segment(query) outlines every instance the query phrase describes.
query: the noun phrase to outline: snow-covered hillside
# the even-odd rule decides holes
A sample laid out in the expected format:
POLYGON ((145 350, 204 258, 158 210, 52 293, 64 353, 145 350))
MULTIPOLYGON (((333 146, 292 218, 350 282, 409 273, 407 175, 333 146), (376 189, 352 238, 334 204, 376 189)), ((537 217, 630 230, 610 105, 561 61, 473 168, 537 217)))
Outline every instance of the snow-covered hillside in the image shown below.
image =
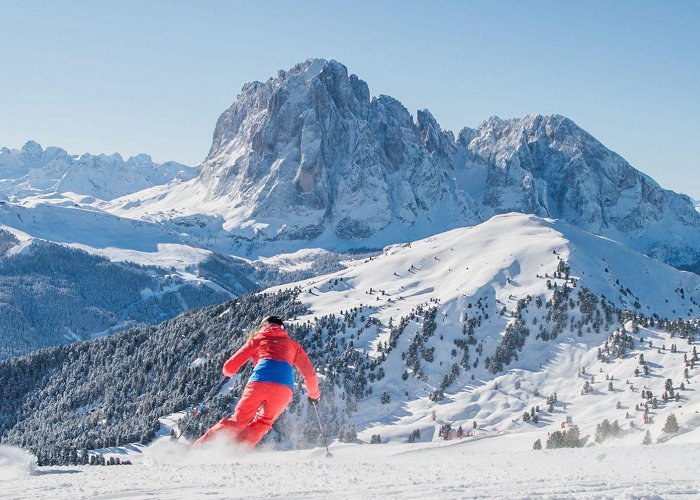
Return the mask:
POLYGON ((136 325, 157 323, 188 309, 219 303, 259 288, 255 267, 250 262, 181 243, 178 237, 157 225, 118 218, 106 213, 79 207, 42 204, 25 207, 6 202, 0 206, 0 359, 24 354, 40 348, 116 332, 136 325))
POLYGON ((300 286, 304 291, 300 296, 301 301, 309 306, 312 316, 326 315, 361 306, 372 308, 372 315, 383 323, 420 305, 431 304, 430 299, 437 300, 449 319, 462 321, 466 306, 478 300, 491 307, 511 309, 525 296, 552 295, 547 283, 563 283, 554 277, 562 261, 568 264, 570 277, 575 276, 577 285, 586 287, 621 308, 636 309, 643 314, 691 318, 696 316, 700 310, 696 303, 700 292, 700 277, 691 273, 681 272, 611 240, 593 235, 560 221, 514 213, 496 216, 477 226, 456 229, 411 243, 387 246, 380 255, 362 260, 346 262, 347 269, 305 281, 276 287, 300 286))
POLYGON ((161 245, 155 254, 131 251, 120 255, 113 249, 103 252, 93 248, 88 252, 5 230, 0 228, 0 359, 22 355, 40 348, 83 340, 116 332, 133 326, 158 323, 189 309, 217 304, 259 287, 251 280, 254 270, 249 264, 202 250, 199 254, 188 255, 193 249, 179 245, 161 245), (184 267, 181 257, 190 258, 190 263, 184 267), (154 255, 158 257, 156 266, 149 262, 154 255), (141 264, 135 264, 136 257, 141 257, 141 264), (160 267, 168 263, 169 258, 172 266, 160 267))
MULTIPOLYGON (((560 394, 555 412, 538 425, 552 430, 568 415, 590 433, 603 414, 622 421, 627 411, 638 426, 642 415, 632 411, 644 386, 660 397, 665 379, 672 378, 677 388, 690 350, 687 340, 673 339, 653 318, 686 318, 692 335, 700 335, 696 319, 700 310, 700 278, 695 274, 679 271, 610 240, 594 236, 566 224, 519 214, 500 215, 476 227, 458 229, 409 244, 387 247, 382 255, 350 264, 346 270, 295 284, 303 290, 298 298, 309 307, 309 315, 298 318, 300 324, 333 315, 341 321, 333 330, 335 339, 374 359, 382 374, 372 379, 372 393, 358 402, 359 409, 353 420, 365 440, 377 432, 387 439, 404 441, 413 429, 433 440, 437 421, 471 429, 474 421, 487 435, 531 430, 531 424, 523 424, 521 415, 535 406, 546 408, 549 395, 560 394), (613 338, 620 325, 636 331, 642 316, 652 318, 651 323, 634 334, 633 342, 613 338), (638 363, 629 353, 644 353, 653 374, 636 378, 633 372, 638 363), (585 379, 594 376, 594 396, 579 394, 585 379), (614 377, 614 391, 608 391, 606 376, 614 377), (671 343, 683 344, 676 353, 670 354, 671 343), (598 349, 604 349, 605 362, 599 359, 598 349), (615 411, 617 401, 622 401, 623 411, 615 411), (578 376, 581 369, 592 375, 578 376)), ((691 402, 700 409, 693 391, 683 394, 683 403, 691 402)), ((658 422, 672 408, 668 406, 658 415, 658 422)))
POLYGON ((166 184, 172 181, 184 181, 194 178, 199 168, 186 166, 175 162, 156 163, 147 155, 143 154, 132 157, 125 161, 119 154, 105 155, 71 155, 61 148, 50 147, 45 150, 35 141, 28 141, 20 150, 4 147, 0 149, 0 194, 5 198, 15 198, 38 197, 68 193, 105 200, 109 200, 153 186, 166 184))
MULTIPOLYGON (((305 347, 322 378, 321 414, 337 455, 358 456, 364 448, 385 447, 376 457, 431 457, 444 452, 446 461, 487 448, 504 450, 537 463, 551 456, 594 457, 639 451, 644 438, 683 455, 684 446, 700 443, 700 392, 696 388, 700 360, 698 356, 700 277, 658 262, 613 241, 590 234, 564 223, 520 214, 506 214, 472 228, 460 228, 408 244, 389 246, 379 255, 352 262, 343 270, 294 284, 285 292, 243 296, 239 301, 187 313, 158 326, 0 362, 0 375, 12 382, 0 388, 0 425, 7 444, 23 443, 39 454, 43 464, 74 463, 85 460, 92 449, 112 447, 100 453, 123 453, 132 448, 134 463, 148 464, 148 456, 125 444, 167 433, 175 421, 185 440, 194 438, 232 409, 250 369, 221 389, 216 382, 223 359, 240 346, 260 317, 273 312, 286 316, 293 336, 305 347), (561 430, 578 446, 595 446, 599 451, 563 452, 562 456, 530 450, 538 439, 543 447, 558 445, 561 430), (680 428, 675 432, 663 430, 672 413, 680 428), (50 414, 59 422, 46 426, 50 414)), ((300 391, 267 440, 266 446, 287 450, 317 444, 319 427, 300 391)), ((274 452, 270 460, 287 460, 288 453, 274 452)), ((240 467, 253 474, 254 458, 240 467)), ((295 456, 314 457, 326 453, 319 450, 295 456)), ((641 450, 637 453, 650 458, 659 452, 641 450)), ((159 471, 171 471, 168 458, 159 471)), ((334 472, 342 482, 344 470, 334 472)), ((207 470, 221 470, 218 462, 207 470)))
MULTIPOLYGON (((68 251, 65 247, 85 251, 96 258, 90 261, 100 262, 100 268, 108 267, 105 258, 116 268, 146 266, 153 272, 143 297, 125 292, 131 310, 138 313, 125 312, 122 305, 102 303, 100 307, 108 312, 108 319, 89 326, 83 333, 70 333, 63 329, 65 316, 75 314, 77 319, 86 316, 66 307, 49 307, 44 295, 38 293, 32 307, 25 306, 19 320, 14 307, 2 307, 17 301, 17 297, 11 300, 9 289, 18 289, 12 279, 0 285, 0 325, 11 332, 12 341, 0 331, 0 358, 14 354, 18 355, 59 342, 78 340, 99 333, 111 333, 135 324, 157 322, 187 309, 220 302, 269 285, 286 282, 340 269, 342 256, 325 251, 312 249, 255 261, 240 258, 215 250, 226 247, 225 236, 197 243, 188 234, 196 224, 184 223, 172 229, 158 223, 122 218, 101 210, 84 197, 63 194, 55 197, 30 197, 17 200, 0 202, 0 229, 13 237, 0 239, 0 258, 13 256, 22 262, 21 267, 29 276, 25 281, 52 273, 44 268, 30 268, 31 262, 40 263, 20 253, 34 244, 72 262, 67 268, 82 269, 73 276, 63 275, 62 293, 76 293, 75 285, 81 280, 88 282, 96 277, 84 274, 97 271, 94 267, 75 268, 75 263, 83 258, 82 254, 68 251), (38 331, 29 326, 38 322, 45 326, 38 331), (168 301, 167 312, 155 302, 168 301), (150 304, 151 311, 141 310, 150 304), (192 292, 199 297, 194 300, 192 292)), ((111 285, 131 290, 130 285, 124 282, 111 285)), ((37 289, 46 291, 43 285, 37 289)))

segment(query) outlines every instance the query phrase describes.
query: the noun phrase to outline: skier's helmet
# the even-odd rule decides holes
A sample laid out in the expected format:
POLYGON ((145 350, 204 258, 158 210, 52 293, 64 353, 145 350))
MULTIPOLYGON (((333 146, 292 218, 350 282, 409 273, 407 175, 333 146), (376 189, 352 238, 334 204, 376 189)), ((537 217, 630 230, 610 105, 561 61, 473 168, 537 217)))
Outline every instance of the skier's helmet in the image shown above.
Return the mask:
POLYGON ((276 316, 268 316, 261 322, 261 326, 265 326, 270 325, 272 324, 277 325, 284 327, 284 324, 282 319, 276 316))

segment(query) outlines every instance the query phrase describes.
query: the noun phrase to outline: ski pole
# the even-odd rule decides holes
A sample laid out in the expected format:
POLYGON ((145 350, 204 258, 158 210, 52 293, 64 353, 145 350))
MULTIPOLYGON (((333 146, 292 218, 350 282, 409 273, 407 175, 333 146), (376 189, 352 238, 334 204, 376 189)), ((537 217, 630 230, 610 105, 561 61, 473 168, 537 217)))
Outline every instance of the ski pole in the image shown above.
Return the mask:
POLYGON ((315 411, 316 418, 318 423, 322 439, 327 452, 325 456, 329 458, 333 456, 330 452, 328 446, 327 441, 325 436, 325 432, 322 424, 320 418, 317 407, 317 402, 313 400, 312 405, 315 411))

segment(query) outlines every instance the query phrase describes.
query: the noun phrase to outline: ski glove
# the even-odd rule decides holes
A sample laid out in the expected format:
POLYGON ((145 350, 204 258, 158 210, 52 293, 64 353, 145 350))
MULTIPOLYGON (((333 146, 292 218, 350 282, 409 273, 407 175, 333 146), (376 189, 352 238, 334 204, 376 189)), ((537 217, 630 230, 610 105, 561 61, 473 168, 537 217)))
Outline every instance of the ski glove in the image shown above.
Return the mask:
POLYGON ((316 398, 308 397, 308 402, 311 404, 316 405, 318 402, 320 398, 316 398))

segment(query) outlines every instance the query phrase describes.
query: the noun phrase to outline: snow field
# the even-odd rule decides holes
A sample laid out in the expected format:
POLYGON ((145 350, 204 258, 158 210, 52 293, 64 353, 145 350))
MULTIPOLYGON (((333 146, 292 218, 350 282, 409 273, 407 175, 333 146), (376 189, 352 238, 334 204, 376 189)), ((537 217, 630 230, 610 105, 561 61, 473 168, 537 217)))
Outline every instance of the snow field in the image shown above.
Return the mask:
POLYGON ((697 446, 685 444, 667 444, 644 447, 631 446, 534 451, 526 449, 533 433, 516 436, 507 436, 470 442, 424 443, 409 445, 345 445, 332 447, 333 459, 325 459, 323 449, 284 452, 261 451, 246 455, 237 455, 233 449, 228 457, 207 455, 208 459, 201 461, 175 458, 151 465, 96 467, 55 467, 42 470, 38 476, 0 480, 1 495, 16 499, 55 498, 155 498, 170 499, 215 498, 501 498, 693 498, 700 494, 700 480, 695 471, 697 446))
MULTIPOLYGON (((0 445, 0 485, 5 481, 15 480, 18 478, 26 478, 36 472, 36 458, 27 451, 14 447, 0 445)), ((0 491, 0 496, 2 496, 2 491, 0 491)))

